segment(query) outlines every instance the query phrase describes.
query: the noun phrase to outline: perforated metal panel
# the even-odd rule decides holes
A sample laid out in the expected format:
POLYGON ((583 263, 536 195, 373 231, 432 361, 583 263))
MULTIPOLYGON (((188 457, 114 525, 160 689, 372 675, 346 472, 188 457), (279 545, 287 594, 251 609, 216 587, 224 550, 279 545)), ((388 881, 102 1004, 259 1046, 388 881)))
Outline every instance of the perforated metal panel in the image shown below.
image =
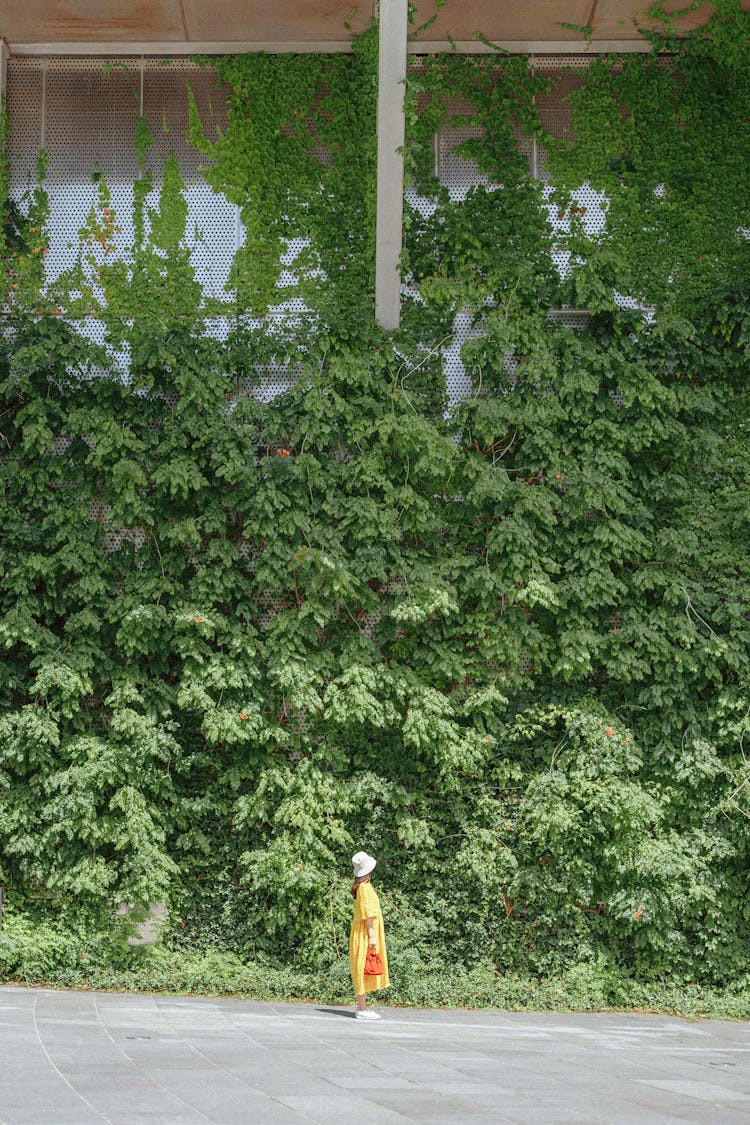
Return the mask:
POLYGON ((588 310, 569 307, 562 307, 561 309, 550 309, 547 315, 549 320, 552 322, 568 328, 581 329, 587 327, 590 321, 590 315, 588 310))
MULTIPOLYGON (((457 127, 443 126, 438 133, 436 151, 436 170, 439 181, 448 188, 452 200, 463 199, 472 186, 489 184, 489 178, 480 172, 475 161, 468 159, 455 150, 467 141, 482 138, 483 129, 466 125, 457 127)), ((447 110, 449 117, 471 114, 472 108, 469 103, 454 100, 448 103, 447 110)))
MULTIPOLYGON (((8 79, 10 134, 11 194, 18 199, 34 185, 38 148, 46 147, 49 157, 47 187, 51 204, 50 251, 45 263, 50 280, 72 263, 79 232, 97 198, 96 173, 105 172, 120 232, 116 236, 117 247, 125 252, 132 241, 133 182, 139 175, 134 139, 139 114, 144 113, 155 141, 146 158, 156 183, 148 204, 156 205, 160 171, 168 155, 174 152, 186 185, 189 241, 195 273, 208 297, 224 299, 232 259, 244 235, 237 207, 207 186, 201 170, 202 158, 188 141, 188 102, 184 85, 191 83, 203 124, 210 139, 226 126, 226 102, 214 71, 183 59, 23 58, 10 59, 8 79)), ((589 58, 582 56, 536 56, 529 64, 552 80, 551 92, 537 96, 543 126, 555 136, 564 137, 570 132, 570 109, 566 99, 582 83, 589 58)), ((435 140, 436 172, 453 200, 463 200, 471 186, 490 183, 473 162, 455 151, 465 140, 482 136, 478 127, 441 128, 435 140)), ((453 338, 443 350, 448 399, 454 403, 472 392, 472 379, 460 359, 461 346, 475 333, 466 314, 456 317, 453 338)), ((290 291, 296 280, 295 259, 306 244, 302 237, 290 240, 279 285, 279 299, 270 311, 271 317, 296 319, 307 314, 302 300, 290 291)), ((298 369, 275 364, 258 371, 258 381, 239 390, 268 399, 292 386, 298 369)), ((602 197, 584 183, 575 195, 580 219, 593 235, 606 223, 602 197)), ((536 143, 519 136, 516 143, 529 160, 530 172, 545 181, 546 160, 536 143)), ((571 220, 550 203, 549 220, 553 230, 564 231, 571 220)), ((408 203, 429 215, 435 204, 407 191, 408 203)), ((103 340, 102 324, 89 320, 82 328, 92 339, 103 340)), ((209 331, 221 339, 228 329, 227 321, 219 318, 209 324, 209 331)), ((562 273, 568 268, 562 249, 553 256, 562 273)), ((448 108, 451 116, 471 108, 456 102, 448 108)), ((125 371, 126 355, 118 359, 125 371)))
POLYGON ((278 363, 271 363, 257 366, 257 374, 254 380, 241 380, 236 391, 231 397, 232 400, 245 396, 253 397, 266 402, 289 390, 295 385, 301 374, 301 367, 297 364, 286 365, 278 363))
MULTIPOLYGON (((585 56, 535 56, 530 63, 536 72, 544 75, 550 81, 550 91, 537 95, 536 104, 542 126, 553 138, 567 141, 572 135, 572 114, 569 98, 585 81, 585 72, 591 60, 585 56)), ((576 217, 590 237, 596 237, 604 228, 606 222, 605 197, 585 181, 573 194, 576 217)), ((549 220, 554 230, 562 233, 570 230, 571 212, 562 212, 550 201, 548 211, 549 220)), ((548 168, 546 154, 542 146, 537 146, 534 174, 547 184, 548 168)), ((553 260, 563 277, 569 268, 568 253, 558 248, 553 253, 553 260)), ((549 199, 552 189, 547 185, 544 195, 549 199)))
MULTIPOLYGON (((205 160, 188 140, 188 102, 186 88, 188 82, 194 94, 203 127, 209 140, 214 140, 227 124, 226 101, 214 71, 183 60, 147 60, 143 65, 143 112, 154 140, 147 156, 147 166, 152 169, 158 184, 157 174, 171 153, 176 157, 186 188, 185 194, 188 205, 187 237, 192 249, 192 265, 207 297, 228 300, 226 286, 233 257, 244 236, 238 208, 207 185, 201 170, 205 160)), ((157 200, 155 191, 150 205, 157 200)))
POLYGON ((134 141, 139 114, 144 113, 154 140, 145 162, 153 170, 155 186, 148 202, 153 207, 157 203, 160 172, 169 153, 175 153, 185 184, 189 210, 187 232, 197 276, 208 296, 221 298, 241 232, 236 208, 211 190, 200 173, 200 156, 188 141, 186 81, 191 83, 209 136, 226 123, 225 99, 215 89, 216 77, 183 60, 164 67, 156 60, 123 59, 112 63, 102 58, 11 59, 8 83, 10 130, 11 191, 17 199, 34 184, 37 150, 46 147, 48 158, 47 190, 50 198, 50 250, 45 267, 51 280, 73 262, 79 232, 97 198, 96 175, 103 173, 110 189, 117 225, 123 229, 115 236, 118 249, 126 250, 132 243, 132 184, 140 175, 134 141))
MULTIPOLYGON (((590 60, 587 56, 553 56, 532 56, 528 62, 534 73, 542 75, 550 82, 550 91, 537 94, 535 102, 541 123, 546 132, 558 139, 569 139, 572 134, 571 126, 572 116, 569 100, 571 95, 585 83, 585 76, 590 60)), ((543 165, 539 169, 539 174, 543 174, 543 165)))
MULTIPOLYGON (((542 126, 554 137, 564 140, 571 136, 571 108, 568 100, 571 94, 583 84, 590 59, 582 56, 537 56, 529 58, 529 67, 549 78, 550 90, 537 96, 536 102, 542 126)), ((472 186, 489 185, 489 178, 480 172, 476 163, 454 152, 463 141, 481 136, 481 130, 467 127, 452 129, 443 127, 436 138, 436 171, 441 183, 447 187, 453 200, 463 199, 472 186)), ((444 369, 449 403, 454 404, 474 392, 474 383, 461 358, 461 348, 467 340, 480 334, 470 324, 470 318, 463 313, 456 317, 453 339, 444 350, 444 369)), ((545 183, 544 194, 548 202, 547 215, 553 232, 568 233, 571 222, 571 212, 561 212, 551 200, 552 188, 547 184, 548 174, 546 154, 536 140, 519 135, 515 139, 519 151, 527 156, 530 174, 545 183)), ((606 199, 585 182, 573 195, 576 219, 591 237, 596 237, 604 228, 606 221, 606 199)), ((550 319, 567 327, 584 328, 589 320, 586 310, 551 310, 550 319)), ((552 251, 553 261, 563 277, 569 268, 568 252, 560 246, 552 251)), ((472 107, 456 103, 449 107, 451 113, 466 113, 472 107)), ((426 214, 425 200, 407 200, 426 214)), ((513 366, 513 358, 507 355, 505 363, 509 371, 513 366)))
MULTIPOLYGON (((208 298, 230 300, 227 284, 234 255, 245 237, 238 208, 208 186, 202 173, 203 158, 188 141, 188 81, 193 91, 206 135, 213 140, 226 126, 226 98, 211 67, 204 69, 187 60, 76 58, 12 58, 9 68, 8 89, 10 132, 11 195, 18 200, 35 187, 38 150, 47 149, 48 173, 45 185, 50 201, 49 252, 44 263, 49 281, 74 263, 80 230, 97 201, 97 175, 105 175, 118 228, 113 238, 118 251, 126 254, 133 241, 133 182, 141 176, 134 142, 139 114, 144 114, 154 141, 145 157, 154 185, 146 206, 156 207, 164 161, 173 152, 184 180, 188 214, 186 235, 196 276, 208 298)), ((279 298, 268 314, 273 318, 296 318, 307 313, 302 299, 288 291, 298 281, 293 262, 307 243, 301 237, 290 240, 279 285, 279 298)), ((263 367, 251 392, 267 400, 292 386, 298 371, 276 364, 263 367)), ((103 341, 102 323, 89 318, 78 326, 88 337, 103 341)), ((220 339, 227 334, 227 321, 219 317, 208 323, 207 330, 220 339)), ((113 357, 125 372, 127 357, 123 354, 113 357)))
POLYGON ((443 369, 445 377, 448 403, 451 407, 471 396, 474 390, 474 383, 471 372, 467 372, 465 365, 461 357, 461 349, 468 340, 479 337, 482 333, 471 325, 471 316, 466 313, 460 313, 455 317, 453 338, 443 351, 443 369))
MULTIPOLYGON (((74 68, 67 59, 50 58, 45 65, 46 80, 44 105, 45 137, 40 139, 47 149, 49 161, 47 179, 48 188, 79 183, 89 184, 94 170, 102 171, 110 183, 130 183, 137 177, 138 169, 133 142, 140 104, 138 77, 121 68, 105 71, 104 60, 76 60, 74 68)), ((11 77, 17 64, 12 62, 11 77)), ((36 61, 23 59, 19 64, 36 61)))
POLYGON ((10 193, 16 200, 35 184, 36 177, 36 163, 45 130, 43 119, 43 108, 45 99, 46 65, 45 60, 11 60, 8 65, 7 108, 10 125, 8 151, 10 170, 10 193))

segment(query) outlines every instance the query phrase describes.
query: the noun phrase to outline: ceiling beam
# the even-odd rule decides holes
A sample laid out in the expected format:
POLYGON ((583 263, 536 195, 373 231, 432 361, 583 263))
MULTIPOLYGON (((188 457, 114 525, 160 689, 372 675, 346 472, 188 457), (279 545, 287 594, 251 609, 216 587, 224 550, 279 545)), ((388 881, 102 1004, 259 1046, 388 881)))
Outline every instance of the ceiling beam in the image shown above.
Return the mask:
POLYGON ((636 38, 598 40, 592 39, 588 45, 585 39, 575 40, 495 40, 488 44, 480 40, 456 41, 417 41, 409 43, 409 53, 417 55, 440 53, 481 54, 499 54, 508 53, 513 55, 540 54, 556 55, 571 54, 648 53, 653 49, 648 41, 640 37, 636 38))
MULTIPOLYGON (((143 56, 180 57, 195 55, 229 55, 249 53, 338 53, 351 51, 350 40, 332 40, 187 42, 181 41, 139 42, 110 41, 82 42, 16 42, 8 45, 11 56, 21 57, 36 56, 82 56, 107 57, 118 56, 137 57, 143 56)), ((588 45, 585 40, 514 40, 496 41, 495 45, 500 51, 516 55, 535 54, 542 55, 647 53, 652 50, 650 43, 641 37, 628 39, 592 40, 588 45)), ((497 54, 494 48, 481 41, 418 40, 407 43, 409 53, 415 55, 443 53, 476 54, 497 54)))

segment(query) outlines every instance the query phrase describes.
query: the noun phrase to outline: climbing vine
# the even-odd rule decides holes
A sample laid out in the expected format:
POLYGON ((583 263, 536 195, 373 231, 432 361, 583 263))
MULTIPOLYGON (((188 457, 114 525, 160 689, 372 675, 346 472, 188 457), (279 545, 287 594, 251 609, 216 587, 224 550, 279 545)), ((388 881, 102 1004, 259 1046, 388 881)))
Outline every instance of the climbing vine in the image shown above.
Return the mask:
POLYGON ((49 214, 43 154, 31 196, 5 208, 6 329, 0 347, 0 874, 14 909, 88 925, 110 923, 114 906, 171 902, 173 942, 219 942, 241 953, 328 970, 351 909, 340 876, 358 845, 376 852, 394 907, 394 966, 404 974, 429 968, 431 954, 488 970, 556 973, 573 962, 598 973, 727 981, 747 971, 750 789, 747 764, 749 638, 747 379, 750 331, 745 168, 747 15, 722 0, 705 28, 684 40, 655 32, 653 56, 595 61, 571 101, 573 136, 563 143, 545 132, 537 105, 549 82, 518 59, 440 56, 413 67, 408 86, 403 327, 386 335, 373 322, 376 32, 367 31, 348 56, 219 59, 216 70, 228 100, 227 130, 214 138, 191 97, 190 135, 206 161, 206 180, 240 208, 245 233, 224 300, 205 299, 191 257, 185 184, 174 156, 154 170, 149 123, 139 119, 130 247, 102 168, 72 266, 46 278, 49 214), (459 199, 433 174, 432 135, 459 124, 483 131, 460 147, 485 178, 459 199), (467 395, 449 402, 441 366, 462 317, 467 395), (281 355, 299 370, 293 386, 269 402, 255 392, 263 365, 281 355), (587 225, 575 194, 585 179, 608 199, 604 228, 587 225), (537 141, 549 179, 534 179, 519 137, 537 141), (548 314, 564 304, 588 310, 577 330, 548 314), (304 302, 304 316, 261 319, 294 295, 304 302), (75 326, 78 318, 104 326, 97 343, 75 326), (220 312, 227 331, 208 331, 220 312))
POLYGON ((579 223, 571 248, 586 272, 599 271, 609 284, 659 310, 690 314, 695 303, 709 299, 727 278, 746 273, 748 253, 750 166, 750 125, 745 110, 750 94, 749 15, 733 0, 720 0, 708 24, 692 35, 678 39, 673 21, 680 13, 665 14, 663 4, 654 5, 651 16, 664 21, 645 33, 654 47, 652 54, 593 59, 585 83, 571 95, 573 140, 550 145, 551 174, 562 187, 573 188, 585 180, 606 194, 607 220, 604 235, 592 244, 579 223))
POLYGON ((417 293, 417 300, 406 308, 406 318, 415 333, 450 335, 456 313, 469 309, 476 325, 499 319, 508 330, 519 319, 505 315, 512 306, 540 312, 556 304, 561 282, 552 264, 552 232, 544 211, 542 185, 530 175, 528 158, 519 148, 519 137, 542 138, 543 132, 533 99, 550 85, 547 79, 534 75, 525 58, 506 58, 488 63, 484 57, 450 55, 430 57, 412 71, 408 87, 407 112, 410 127, 406 169, 423 203, 406 209, 404 267, 417 293), (471 188, 465 197, 454 199, 435 174, 433 137, 439 129, 467 129, 479 134, 457 145, 455 152, 474 163, 488 184, 471 188))
POLYGON ((247 55, 211 61, 228 90, 228 127, 216 142, 207 140, 192 91, 190 95, 191 140, 211 162, 204 171, 208 182, 240 207, 246 238, 235 259, 230 284, 239 311, 265 316, 270 306, 299 295, 310 309, 329 317, 371 317, 369 296, 374 279, 375 174, 376 170, 377 27, 372 27, 354 41, 351 54, 310 57, 247 55), (283 272, 294 276, 280 293, 278 286, 283 272), (293 240, 302 245, 290 262, 287 257, 293 240))

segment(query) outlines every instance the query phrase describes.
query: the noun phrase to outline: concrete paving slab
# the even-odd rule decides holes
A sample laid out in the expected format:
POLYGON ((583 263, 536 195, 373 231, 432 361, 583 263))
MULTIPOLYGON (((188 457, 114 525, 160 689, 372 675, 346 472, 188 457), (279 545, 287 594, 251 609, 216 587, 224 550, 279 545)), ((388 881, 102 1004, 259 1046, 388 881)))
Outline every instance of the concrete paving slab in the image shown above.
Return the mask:
POLYGON ((308 1120, 330 1123, 330 1125, 350 1125, 354 1122, 366 1125, 406 1125, 414 1120, 413 1118, 365 1100, 356 1098, 343 1099, 337 1096, 312 1095, 308 1097, 293 1096, 279 1099, 286 1105, 308 1120))
POLYGON ((716 1084, 697 1080, 673 1080, 639 1079, 643 1084, 670 1092, 691 1097, 716 1104, 724 1101, 743 1100, 750 1103, 750 1096, 739 1091, 732 1090, 716 1084))
MULTIPOLYGON (((413 1121, 462 1120, 479 1120, 487 1118, 486 1108, 476 1104, 459 1093, 446 1095, 433 1090, 421 1090, 412 1092, 406 1104, 400 1091, 386 1091, 378 1090, 371 1093, 370 1098, 382 1107, 401 1112, 413 1121)), ((497 1116, 492 1119, 500 1122, 510 1120, 500 1113, 499 1106, 496 1102, 497 1116)))
MULTIPOLYGON (((3 1115, 2 1120, 5 1125, 50 1125, 49 1105, 40 1106, 36 1109, 25 1105, 19 1106, 10 1104, 3 1107, 3 1115)), ((103 1119, 101 1115, 78 1105, 71 1107, 66 1107, 61 1105, 56 1107, 54 1120, 57 1125, 102 1125, 103 1119)))
POLYGON ((354 1021, 352 1010, 317 1005, 269 1004, 231 1000, 61 992, 0 986, 0 1125, 191 1125, 212 1122, 222 1125, 297 1125, 301 1122, 391 1125, 422 1121, 431 1125, 469 1125, 473 1122, 521 1125, 746 1125, 750 1122, 750 1024, 725 1021, 688 1022, 670 1017, 587 1013, 582 1015, 381 1009, 382 1020, 372 1025, 354 1021))

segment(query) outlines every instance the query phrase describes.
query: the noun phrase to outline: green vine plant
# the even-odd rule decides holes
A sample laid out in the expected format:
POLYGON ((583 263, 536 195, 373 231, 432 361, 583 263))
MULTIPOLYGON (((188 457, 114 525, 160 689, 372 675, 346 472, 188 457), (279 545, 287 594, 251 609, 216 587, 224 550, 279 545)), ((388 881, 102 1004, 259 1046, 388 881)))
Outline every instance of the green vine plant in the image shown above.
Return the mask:
POLYGON ((413 68, 406 92, 409 201, 405 206, 403 326, 383 333, 373 320, 376 31, 355 40, 351 57, 237 57, 216 64, 229 109, 226 132, 209 141, 192 98, 191 136, 205 158, 207 182, 240 208, 246 233, 224 301, 206 301, 191 260, 186 189, 174 156, 149 176, 150 133, 139 123, 132 245, 125 248, 103 167, 73 266, 54 281, 44 277, 49 218, 42 157, 36 190, 6 216, 3 269, 8 286, 0 354, 0 881, 20 930, 40 921, 94 934, 103 960, 118 926, 115 908, 169 902, 168 942, 339 978, 331 934, 343 934, 351 906, 343 877, 351 853, 363 844, 379 858, 394 909, 393 976, 441 993, 440 961, 491 983, 501 974, 595 980, 598 1006, 625 996, 632 981, 736 984, 747 975, 750 784, 747 764, 750 576, 745 535, 750 475, 747 410, 750 316, 744 145, 747 15, 723 3, 697 35, 656 37, 654 54, 593 62, 572 102, 573 134, 564 144, 544 133, 537 105, 548 83, 518 58, 439 56, 413 68), (433 174, 433 133, 460 124, 482 132, 461 147, 485 178, 457 200, 433 174), (473 330, 460 349, 471 392, 449 404, 442 362, 462 314, 473 330), (607 193, 606 225, 597 233, 570 212, 583 181, 607 193), (275 359, 300 371, 289 390, 267 401, 256 390, 259 368, 275 359), (545 148, 554 201, 519 149, 522 135, 545 148), (304 299, 307 315, 262 319, 290 292, 304 299), (564 303, 589 310, 576 330, 548 314, 564 303), (104 346, 76 326, 85 316, 104 322, 104 346), (619 293, 654 305, 654 317, 623 307, 619 293), (227 317, 224 335, 208 331, 218 311, 227 317), (568 216, 565 229, 548 221, 551 206, 568 216), (571 257, 567 274, 554 265, 561 246, 571 257))
POLYGON ((517 319, 503 317, 502 309, 515 305, 535 308, 544 318, 544 310, 555 305, 559 281, 551 259, 553 236, 543 206, 542 184, 531 176, 527 157, 519 148, 519 137, 542 138, 542 130, 535 104, 536 95, 549 89, 549 81, 532 73, 524 57, 487 61, 483 56, 447 55, 428 58, 411 72, 407 90, 408 143, 405 156, 408 180, 427 204, 406 209, 403 269, 419 296, 406 306, 404 322, 427 339, 451 335, 456 314, 468 308, 475 324, 486 324, 487 317, 508 327, 517 319), (465 198, 454 200, 435 175, 433 138, 440 129, 480 129, 480 134, 455 146, 457 154, 472 161, 488 183, 470 188, 465 198))
POLYGON ((549 144, 552 179, 561 188, 571 190, 585 180, 607 196, 607 218, 604 236, 592 242, 578 225, 570 248, 579 265, 571 284, 585 293, 594 275, 665 315, 689 315, 694 305, 707 300, 730 277, 743 275, 747 265, 749 220, 748 205, 748 125, 742 110, 750 93, 750 66, 747 49, 750 18, 734 0, 720 0, 707 24, 692 35, 677 37, 675 22, 683 12, 667 12, 662 3, 652 6, 649 26, 639 30, 653 44, 652 54, 592 59, 586 81, 571 97, 573 140, 549 144))
POLYGON ((190 90, 190 139, 210 161, 203 172, 211 186, 239 206, 246 238, 238 252, 228 285, 239 313, 262 317, 272 305, 299 295, 313 314, 324 318, 371 319, 374 260, 377 61, 377 29, 375 25, 354 40, 352 54, 313 57, 248 55, 211 60, 228 93, 228 123, 226 131, 213 143, 206 138, 194 96, 190 90), (286 260, 292 239, 304 244, 291 264, 286 260), (294 273, 295 281, 279 292, 281 274, 294 273))

